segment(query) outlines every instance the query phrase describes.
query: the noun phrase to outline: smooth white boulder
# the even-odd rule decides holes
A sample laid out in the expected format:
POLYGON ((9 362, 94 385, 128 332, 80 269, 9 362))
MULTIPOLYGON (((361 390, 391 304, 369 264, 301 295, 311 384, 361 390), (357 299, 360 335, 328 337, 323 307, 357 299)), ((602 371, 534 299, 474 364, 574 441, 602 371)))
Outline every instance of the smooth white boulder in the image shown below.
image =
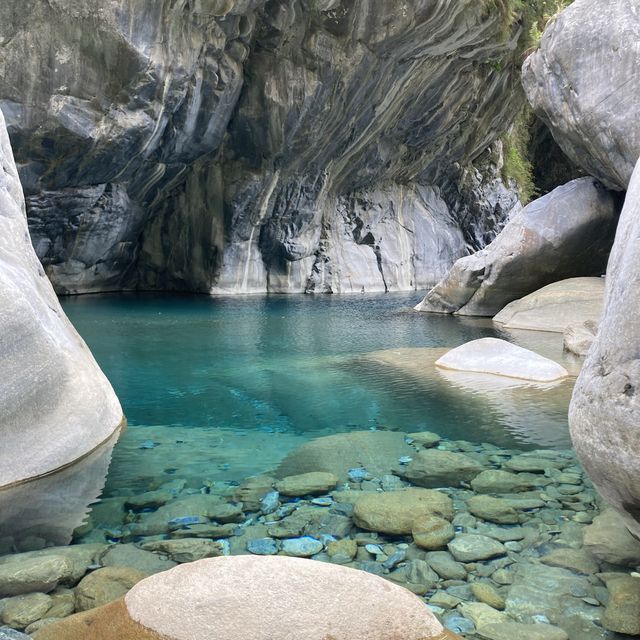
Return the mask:
POLYGON ((569 326, 581 324, 586 321, 599 322, 603 308, 605 281, 602 277, 587 277, 583 278, 572 278, 553 283, 507 305, 493 318, 493 322, 510 329, 522 329, 563 333, 569 326))
POLYGON ((275 557, 235 556, 203 560, 177 567, 139 582, 125 597, 126 608, 131 618, 144 627, 172 640, 210 640, 217 638, 228 640, 302 640, 425 640, 445 635, 442 626, 419 598, 408 591, 372 574, 344 567, 299 558, 275 557))
POLYGON ((31 245, 27 225, 24 198, 3 117, 0 113, 0 417, 0 489, 43 476, 68 466, 87 455, 109 439, 123 421, 123 412, 113 390, 85 344, 66 317, 31 245))
POLYGON ((492 338, 483 338, 465 344, 450 351, 436 361, 435 365, 440 368, 488 374, 538 382, 551 382, 569 377, 568 371, 556 362, 503 340, 492 338))

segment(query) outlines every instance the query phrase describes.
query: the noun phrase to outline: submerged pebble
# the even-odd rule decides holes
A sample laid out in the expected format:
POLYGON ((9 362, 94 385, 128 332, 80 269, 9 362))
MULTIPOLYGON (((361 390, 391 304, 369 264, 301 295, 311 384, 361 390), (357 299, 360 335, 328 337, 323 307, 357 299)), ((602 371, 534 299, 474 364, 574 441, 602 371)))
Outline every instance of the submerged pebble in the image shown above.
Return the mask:
POLYGON ((247 543, 247 550, 251 553, 257 555, 274 555, 278 553, 278 546, 277 541, 271 538, 264 538, 251 540, 247 543))

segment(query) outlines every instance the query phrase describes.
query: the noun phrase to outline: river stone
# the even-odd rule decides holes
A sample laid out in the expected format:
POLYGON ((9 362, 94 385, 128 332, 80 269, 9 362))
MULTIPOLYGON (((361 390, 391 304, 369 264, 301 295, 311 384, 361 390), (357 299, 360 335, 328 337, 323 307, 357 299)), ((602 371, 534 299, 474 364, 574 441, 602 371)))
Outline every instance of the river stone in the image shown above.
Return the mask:
POLYGON ((531 203, 521 211, 514 214, 502 231, 492 242, 479 252, 459 259, 444 278, 430 291, 416 309, 420 311, 476 316, 494 316, 508 304, 552 283, 563 279, 583 276, 599 276, 604 273, 616 228, 619 210, 618 200, 593 178, 580 178, 558 188, 531 203))
MULTIPOLYGON (((87 571, 89 566, 98 562, 102 553, 109 548, 109 544, 93 543, 91 544, 76 544, 65 547, 49 547, 35 551, 28 551, 0 557, 0 575, 2 575, 3 565, 17 563, 22 563, 28 560, 37 559, 46 563, 51 557, 62 558, 69 562, 71 567, 71 575, 67 578, 60 579, 63 582, 78 582, 87 571)), ((41 589, 34 589, 34 591, 41 591, 41 589)))
POLYGON ((47 618, 53 617, 60 618, 70 615, 75 612, 75 596, 72 588, 59 587, 49 594, 51 601, 51 605, 46 613, 47 618))
POLYGON ((563 350, 570 353, 585 358, 594 341, 597 334, 598 327, 598 323, 590 320, 573 323, 567 326, 563 333, 563 350))
POLYGON ((279 550, 277 541, 271 538, 258 538, 247 541, 247 549, 250 553, 261 556, 268 556, 277 554, 279 550))
POLYGON ((282 553, 287 556, 302 558, 308 558, 322 551, 324 547, 323 543, 313 537, 307 536, 297 538, 292 538, 286 539, 282 542, 281 549, 282 553))
POLYGON ((162 558, 148 550, 144 550, 132 544, 118 544, 110 547, 105 554, 101 556, 100 561, 103 566, 125 566, 139 570, 148 575, 168 570, 177 564, 173 561, 162 558))
POLYGON ((50 592, 61 582, 71 580, 74 573, 72 563, 64 557, 55 555, 40 557, 22 558, 23 553, 15 556, 15 560, 9 560, 0 564, 0 597, 27 594, 33 592, 50 592))
POLYGON ((521 562, 513 567, 513 583, 509 586, 506 599, 506 612, 513 618, 522 622, 531 623, 538 621, 539 615, 544 615, 549 620, 554 621, 566 615, 592 615, 592 606, 583 602, 582 598, 593 592, 588 578, 563 568, 525 562, 521 562))
POLYGON ((631 535, 622 516, 613 509, 607 508, 594 518, 593 523, 584 529, 584 548, 595 557, 610 564, 633 567, 640 566, 640 541, 631 535))
POLYGON ((600 567, 588 551, 581 549, 564 548, 555 550, 541 557, 540 561, 545 564, 555 567, 560 567, 568 569, 575 572, 587 575, 597 573, 600 567))
POLYGON ((640 53, 636 45, 640 31, 640 17, 632 0, 609 0, 606 13, 600 10, 602 5, 596 0, 583 0, 572 4, 549 22, 537 51, 527 58, 523 67, 523 82, 528 98, 536 113, 550 128, 555 139, 566 154, 576 163, 614 189, 627 189, 634 165, 640 154, 640 133, 636 124, 640 119, 640 106, 636 97, 640 94, 640 80, 636 71, 640 60, 640 53))
MULTIPOLYGON (((177 540, 162 540, 149 542, 142 544, 142 549, 152 552, 157 552, 168 555, 172 559, 171 567, 176 563, 185 563, 211 557, 216 557, 225 554, 225 547, 218 541, 209 540, 197 538, 185 538, 177 540)), ((135 567, 144 570, 140 565, 135 567)), ((149 575, 156 571, 148 571, 149 575)))
POLYGON ((318 494, 325 494, 335 488, 339 481, 338 477, 331 473, 321 472, 312 472, 308 473, 287 477, 276 483, 276 489, 281 494, 285 496, 295 497, 318 494))
POLYGON ((524 476, 506 471, 493 469, 483 471, 471 481, 471 485, 474 491, 481 494, 504 493, 514 493, 528 490, 532 486, 531 481, 524 476))
POLYGON ((88 635, 105 640, 211 640, 218 638, 264 640, 276 638, 280 640, 324 640, 329 637, 335 640, 443 640, 456 637, 446 634, 440 624, 420 599, 404 589, 376 576, 341 566, 296 558, 238 556, 204 560, 179 566, 167 572, 153 576, 137 584, 123 599, 96 611, 78 615, 48 626, 36 633, 35 640, 80 640, 88 635))
POLYGON ((416 519, 413 523, 411 533, 417 546, 423 549, 430 550, 435 550, 444 548, 449 541, 454 537, 455 533, 453 525, 445 519, 435 516, 424 516, 416 519))
MULTIPOLYGON (((632 310, 640 307, 640 249, 636 240, 640 232, 640 160, 629 187, 607 273, 604 311, 597 337, 586 359, 573 393, 569 414, 570 433, 580 461, 602 497, 627 517, 629 526, 636 537, 640 537, 640 404, 638 392, 640 385, 640 327, 632 310)), ((614 2, 615 7, 621 7, 621 2, 614 2)))
POLYGON ((24 199, 3 116, 0 112, 0 279, 0 358, 2 362, 2 375, 0 379, 0 413, 3 417, 0 453, 0 488, 49 474, 81 459, 110 438, 123 422, 123 412, 113 390, 83 341, 67 319, 33 249, 28 232, 24 199))
POLYGON ((339 434, 323 437, 306 443, 288 455, 277 469, 276 474, 279 478, 318 471, 334 474, 342 482, 348 481, 348 469, 362 467, 375 476, 387 474, 396 467, 400 457, 413 455, 414 451, 405 441, 406 434, 386 431, 363 431, 339 434))
POLYGON ((503 613, 484 603, 474 602, 463 602, 459 607, 459 611, 467 618, 471 620, 476 628, 478 630, 490 624, 502 623, 508 621, 508 617, 503 613))
POLYGON ((467 502, 467 506, 470 512, 475 516, 494 523, 501 524, 516 524, 520 521, 520 517, 509 501, 484 495, 478 495, 470 498, 467 502))
POLYGON ((127 509, 139 510, 147 508, 157 508, 165 504, 174 498, 174 494, 167 490, 156 490, 133 496, 127 497, 124 504, 127 509))
POLYGON ((363 529, 393 535, 407 535, 411 533, 414 523, 420 518, 434 515, 450 520, 453 516, 453 504, 450 498, 444 494, 439 492, 425 489, 406 489, 398 491, 381 493, 373 492, 363 495, 355 504, 353 516, 354 524, 363 529))
POLYGON ((437 367, 462 371, 487 374, 525 380, 540 382, 552 382, 568 377, 569 373, 560 365, 555 362, 528 350, 503 340, 494 338, 482 338, 467 343, 448 352, 435 363, 437 367))
POLYGON ((409 433, 408 436, 413 442, 411 443, 413 444, 421 446, 425 448, 430 448, 436 446, 441 440, 441 436, 432 432, 427 431, 423 432, 419 432, 409 433))
POLYGON ((466 580, 467 576, 467 571, 463 565, 455 560, 451 554, 446 551, 437 551, 426 553, 426 560, 433 570, 442 578, 446 580, 466 580))
POLYGON ((104 605, 121 597, 134 585, 148 575, 134 568, 113 566, 96 570, 83 578, 75 590, 75 599, 76 611, 84 611, 104 605))
POLYGON ((507 305, 493 318, 493 322, 502 327, 509 329, 522 329, 563 333, 569 326, 588 321, 596 324, 602 315, 604 295, 604 278, 593 277, 589 278, 572 278, 553 283, 507 305))
POLYGON ((482 465, 475 460, 463 454, 459 453, 435 449, 426 449, 413 454, 412 461, 397 471, 402 477, 417 485, 428 488, 458 486, 461 481, 470 481, 480 473, 483 469, 482 465))
POLYGON ((506 605, 504 599, 497 590, 488 583, 480 582, 471 583, 471 590, 475 598, 481 602, 482 602, 497 610, 504 610, 506 605))
POLYGON ((604 614, 602 618, 602 624, 607 630, 634 636, 640 635, 640 578, 620 574, 620 577, 614 577, 606 580, 609 596, 604 614))
POLYGON ((10 627, 18 629, 23 629, 32 623, 46 615, 52 604, 52 600, 50 596, 40 593, 33 593, 8 598, 2 601, 1 612, 1 616, 2 622, 10 627))
POLYGON ((542 473, 549 469, 562 469, 569 463, 551 459, 544 457, 538 457, 534 454, 523 454, 510 458, 504 465, 506 468, 515 472, 542 473))
POLYGON ((335 541, 330 541, 327 545, 327 553, 333 562, 345 563, 350 562, 355 558, 358 549, 356 541, 351 539, 345 538, 346 539, 335 541))
POLYGON ((273 486, 275 479, 270 476, 264 475, 248 477, 234 492, 234 499, 243 504, 244 509, 251 512, 260 511, 261 507, 261 501, 266 495, 272 491, 273 486))
POLYGON ((558 627, 547 624, 526 624, 514 622, 503 622, 485 625, 477 632, 480 637, 487 640, 569 640, 569 637, 565 631, 558 627))
POLYGON ((30 636, 15 630, 5 627, 0 627, 0 640, 31 640, 30 636))
POLYGON ((506 555, 507 551, 503 544, 494 539, 482 535, 472 534, 458 534, 448 545, 449 550, 455 559, 461 562, 466 563, 489 559, 500 556, 506 555))

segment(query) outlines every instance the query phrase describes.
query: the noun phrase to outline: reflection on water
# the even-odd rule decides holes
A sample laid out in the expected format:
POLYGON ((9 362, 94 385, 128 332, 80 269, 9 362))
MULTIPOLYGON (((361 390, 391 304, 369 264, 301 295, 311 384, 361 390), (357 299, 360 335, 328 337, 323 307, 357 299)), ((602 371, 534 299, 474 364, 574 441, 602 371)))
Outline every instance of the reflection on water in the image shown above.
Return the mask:
MULTIPOLYGON (((411 371, 410 355, 402 366, 376 359, 376 352, 410 348, 443 350, 484 336, 501 336, 489 321, 420 314, 412 310, 419 293, 348 297, 273 296, 217 299, 201 296, 122 295, 81 297, 64 301, 65 310, 93 351, 117 391, 132 427, 115 450, 107 490, 148 487, 152 478, 165 480, 174 475, 237 481, 253 473, 269 471, 292 448, 311 438, 338 432, 366 429, 413 431, 433 430, 448 438, 489 442, 506 448, 569 447, 566 413, 571 383, 551 391, 490 389, 486 391, 434 374, 431 358, 417 358, 411 371)), ((561 344, 557 334, 531 337, 545 349, 561 344)), ((564 361, 558 348, 555 358, 564 361)))
POLYGON ((99 497, 103 490, 112 453, 119 434, 117 431, 108 441, 77 463, 59 472, 12 487, 0 490, 0 552, 5 553, 14 550, 24 551, 48 546, 65 545, 71 541, 73 531, 84 522, 89 511, 88 505, 99 497))

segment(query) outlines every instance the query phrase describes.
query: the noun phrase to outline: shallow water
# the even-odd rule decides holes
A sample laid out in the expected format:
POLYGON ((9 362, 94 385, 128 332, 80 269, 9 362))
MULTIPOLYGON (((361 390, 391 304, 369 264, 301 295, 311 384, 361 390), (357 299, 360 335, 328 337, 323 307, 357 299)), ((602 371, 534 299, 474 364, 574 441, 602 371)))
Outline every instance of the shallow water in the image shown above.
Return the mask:
MULTIPOLYGON (((125 488, 143 490, 152 480, 169 476, 235 480, 271 469, 293 448, 312 438, 338 432, 367 429, 388 429, 408 432, 432 430, 447 438, 492 443, 506 448, 569 447, 566 413, 571 383, 550 388, 518 389, 480 389, 436 376, 427 350, 423 375, 416 375, 412 352, 405 358, 414 368, 381 361, 374 352, 404 348, 440 349, 454 347, 475 338, 500 335, 488 321, 420 314, 411 310, 421 296, 413 294, 336 297, 289 296, 214 298, 203 296, 116 295, 78 297, 63 300, 64 309, 88 344, 119 395, 131 427, 115 448, 106 494, 125 488)), ((543 345, 549 334, 528 335, 529 346, 543 345)))

